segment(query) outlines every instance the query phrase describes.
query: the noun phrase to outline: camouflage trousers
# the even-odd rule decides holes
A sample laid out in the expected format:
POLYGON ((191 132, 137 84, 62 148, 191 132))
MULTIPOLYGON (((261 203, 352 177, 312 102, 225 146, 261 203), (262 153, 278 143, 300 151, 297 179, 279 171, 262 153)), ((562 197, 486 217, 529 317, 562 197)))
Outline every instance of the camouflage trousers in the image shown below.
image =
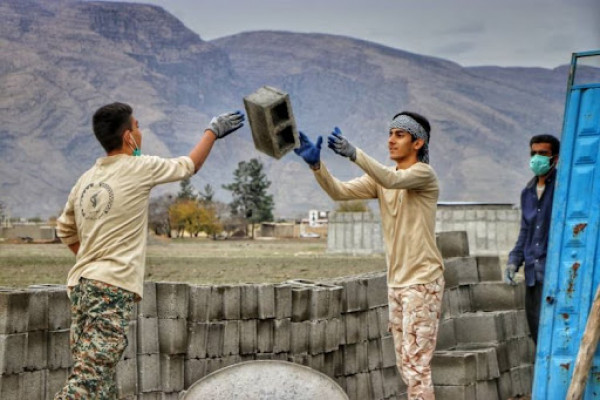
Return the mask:
POLYGON ((82 278, 76 286, 72 287, 69 296, 71 304, 71 316, 70 343, 74 364, 65 387, 55 396, 54 400, 73 399, 117 399, 117 390, 115 380, 116 366, 128 344, 126 332, 135 301, 135 294, 114 286, 99 281, 82 278))
POLYGON ((431 400, 435 398, 430 365, 436 345, 439 319, 441 315, 441 303, 445 283, 444 278, 440 277, 435 281, 428 284, 413 285, 406 287, 388 289, 390 327, 394 340, 398 368, 404 381, 408 387, 408 400, 431 400))

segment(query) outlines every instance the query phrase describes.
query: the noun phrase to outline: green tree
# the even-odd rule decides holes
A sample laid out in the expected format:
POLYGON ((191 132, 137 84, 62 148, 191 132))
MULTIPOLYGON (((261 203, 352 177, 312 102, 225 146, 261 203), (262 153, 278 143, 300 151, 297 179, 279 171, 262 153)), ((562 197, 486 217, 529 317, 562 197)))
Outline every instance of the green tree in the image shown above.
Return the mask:
POLYGON ((238 164, 238 168, 234 172, 234 182, 227 185, 223 185, 223 188, 232 192, 233 201, 230 205, 233 216, 240 216, 244 218, 252 224, 252 237, 254 237, 254 223, 266 221, 273 221, 273 216, 272 212, 274 207, 273 196, 266 193, 271 184, 263 171, 263 165, 258 159, 254 158, 249 161, 243 161, 238 164))
POLYGON ((210 184, 206 184, 203 191, 199 192, 198 194, 202 201, 206 203, 212 203, 215 193, 213 188, 210 184))
POLYGON ((165 235, 170 238, 171 236, 171 227, 169 213, 169 208, 173 203, 174 200, 172 194, 167 194, 150 199, 149 206, 149 225, 156 235, 165 235))
POLYGON ((180 190, 177 195, 177 199, 180 200, 196 200, 198 196, 194 193, 195 191, 190 179, 191 178, 186 178, 180 181, 180 190))

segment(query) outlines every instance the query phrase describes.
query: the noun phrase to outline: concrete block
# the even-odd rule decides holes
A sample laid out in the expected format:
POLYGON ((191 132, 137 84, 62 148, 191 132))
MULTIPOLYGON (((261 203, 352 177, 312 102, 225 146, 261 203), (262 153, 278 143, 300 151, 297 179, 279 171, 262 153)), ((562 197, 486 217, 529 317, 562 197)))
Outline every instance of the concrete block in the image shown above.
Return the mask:
POLYGON ((275 286, 275 297, 276 319, 282 319, 291 318, 292 314, 292 286, 288 284, 279 284, 275 286))
POLYGON ((0 289, 0 334, 21 333, 28 331, 29 315, 28 317, 29 300, 30 292, 21 290, 7 289, 0 289))
POLYGON ((258 313, 258 285, 242 285, 240 288, 240 297, 241 295, 240 308, 241 308, 240 313, 242 319, 257 319, 259 314, 258 313))
POLYGON ((345 328, 346 332, 345 341, 346 344, 351 344, 360 342, 368 339, 368 312, 354 312, 352 313, 347 313, 343 315, 343 319, 345 324, 345 328))
POLYGON ((225 326, 224 322, 212 322, 207 326, 206 353, 207 357, 214 358, 223 356, 224 334, 225 326))
POLYGON ((371 371, 383 368, 382 357, 381 339, 375 340, 370 340, 367 342, 368 350, 368 369, 371 371))
POLYGON ((513 388, 513 396, 525 396, 530 395, 532 390, 533 376, 533 365, 522 365, 511 369, 510 372, 513 388))
POLYGON ((325 352, 330 352, 338 350, 340 345, 342 344, 342 339, 344 334, 343 329, 342 321, 338 318, 328 320, 324 321, 325 323, 325 352))
POLYGON ((441 254, 444 259, 454 257, 464 257, 469 256, 469 245, 466 231, 450 231, 448 232, 440 232, 436 234, 436 242, 441 254))
POLYGON ((240 344, 240 354, 254 354, 257 350, 258 343, 257 342, 257 320, 243 320, 239 322, 240 344))
POLYGON ((290 352, 295 355, 305 353, 308 351, 308 345, 309 323, 308 321, 298 322, 293 322, 292 318, 291 329, 291 335, 290 352))
POLYGON ((274 158, 279 159, 288 152, 294 148, 299 146, 298 132, 296 127, 291 105, 288 94, 278 89, 268 86, 264 86, 248 96, 244 97, 244 103, 253 138, 254 144, 256 149, 274 158))
POLYGON ((70 314, 70 301, 67 295, 66 289, 53 289, 47 291, 48 297, 48 330, 53 331, 57 331, 70 328, 71 317, 70 314))
POLYGON ((27 362, 27 351, 28 333, 14 333, 12 334, 0 334, 0 374, 14 374, 22 372, 27 362))
POLYGON ((439 386, 435 386, 435 392, 436 398, 447 400, 479 400, 476 396, 476 386, 474 383, 467 385, 439 386))
POLYGON ((48 330, 48 290, 43 290, 29 289, 29 297, 28 318, 29 316, 28 327, 28 331, 48 330))
POLYGON ((267 284, 258 285, 258 315, 259 319, 268 319, 275 318, 276 313, 275 306, 275 290, 273 285, 267 284))
POLYGON ((35 370, 39 370, 47 368, 48 352, 48 333, 45 331, 28 332, 27 343, 27 360, 24 366, 25 369, 30 371, 35 370))
POLYGON ((160 360, 160 370, 162 391, 167 393, 174 392, 178 392, 184 389, 184 357, 180 355, 173 356, 162 354, 160 360))
POLYGON ((381 339, 382 368, 395 367, 397 364, 396 355, 394 343, 392 336, 388 336, 381 339))
POLYGON ((159 335, 159 349, 161 353, 173 355, 178 354, 183 354, 186 352, 187 342, 187 321, 184 319, 158 319, 159 335))
POLYGON ((220 286, 213 286, 211 289, 209 304, 208 313, 208 321, 219 321, 224 319, 224 306, 223 301, 224 289, 220 286))
POLYGON ((240 286, 219 286, 223 291, 223 319, 233 319, 240 320, 240 286))
POLYGON ((308 321, 309 327, 309 332, 308 349, 309 353, 313 355, 325 352, 326 330, 327 320, 314 320, 312 321, 308 321))
POLYGON ((502 372, 498 379, 497 384, 498 392, 498 396, 501 400, 504 399, 508 399, 513 397, 514 393, 510 371, 502 372))
POLYGON ((325 355, 322 353, 318 354, 309 354, 307 360, 307 366, 315 370, 322 372, 325 368, 325 355))
POLYGON ((445 287, 449 288, 460 285, 464 285, 478 283, 479 279, 476 259, 473 257, 456 257, 443 260, 445 268, 444 273, 445 283, 445 287))
POLYGON ((292 288, 292 322, 299 322, 308 320, 310 317, 310 291, 309 287, 305 286, 295 286, 295 284, 292 288))
POLYGON ((356 384, 356 399, 369 399, 373 398, 373 390, 371 386, 371 382, 369 373, 358 373, 354 377, 356 384))
POLYGON ((69 370, 66 368, 60 368, 62 369, 50 370, 46 370, 46 383, 45 392, 47 400, 54 399, 55 394, 61 390, 66 384, 67 379, 69 375, 69 370))
POLYGON ((137 358, 138 384, 138 392, 143 393, 161 391, 160 366, 160 354, 138 354, 137 358))
POLYGON ((158 318, 157 309, 157 300, 156 283, 152 282, 144 282, 144 287, 143 296, 142 300, 138 304, 138 318, 142 317, 145 318, 158 318))
POLYGON ((344 368, 344 373, 346 376, 356 374, 362 372, 368 372, 368 366, 369 362, 368 357, 368 346, 366 341, 361 343, 353 344, 343 346, 344 368))
POLYGON ((189 307, 189 285, 181 283, 157 282, 156 289, 157 315, 159 319, 175 319, 179 318, 187 320, 189 307))
POLYGON ((383 378, 382 371, 379 369, 373 370, 369 372, 370 385, 372 390, 372 398, 377 400, 384 399, 383 378))
POLYGON ((455 328, 455 319, 444 319, 439 322, 437 338, 437 344, 436 348, 440 350, 446 350, 455 347, 457 343, 455 328))
POLYGON ((525 310, 518 310, 516 316, 516 333, 518 337, 526 336, 528 337, 530 336, 530 332, 529 327, 527 321, 526 314, 525 310))
POLYGON ((257 323, 257 349, 259 353, 272 353, 274 346, 274 320, 258 320, 257 323))
POLYGON ((239 326, 240 322, 235 320, 229 320, 224 322, 223 341, 223 355, 227 356, 231 355, 235 355, 239 354, 240 346, 240 339, 239 326))
POLYGON ((10 375, 0 375, 0 398, 3 400, 23 400, 21 386, 22 388, 22 379, 20 374, 12 374, 10 375))
POLYGON ((502 281, 503 277, 502 272, 502 268, 500 264, 500 260, 498 256, 476 256, 479 281, 484 282, 502 281))
POLYGON ((59 331, 48 331, 48 349, 47 364, 49 369, 67 368, 72 366, 73 362, 71 354, 69 338, 70 332, 69 330, 63 330, 59 331))
POLYGON ((190 386, 203 377, 207 375, 207 371, 208 359, 188 359, 184 361, 184 388, 187 390, 190 386))
POLYGON ((188 337, 186 353, 186 359, 203 358, 207 357, 207 342, 208 332, 210 324, 202 322, 196 323, 191 323, 191 321, 188 325, 188 337))
POLYGON ((211 296, 211 291, 212 287, 208 285, 189 285, 188 322, 204 322, 208 320, 208 318, 211 296))
POLYGON ((387 272, 381 272, 373 274, 367 276, 367 303, 369 308, 373 308, 388 305, 388 297, 387 276, 387 272))
POLYGON ((383 383, 384 395, 386 399, 391 398, 397 394, 404 393, 406 390, 406 386, 403 381, 396 367, 391 367, 385 368, 381 370, 383 379, 383 383))
POLYGON ((502 311, 498 312, 474 313, 464 314, 455 319, 455 327, 457 342, 469 344, 478 343, 498 342, 504 340, 504 329, 502 311))
POLYGON ((373 340, 381 337, 383 332, 380 332, 380 328, 378 318, 377 309, 372 309, 367 312, 367 334, 369 340, 373 340))
POLYGON ((335 283, 344 288, 342 296, 342 312, 347 313, 345 312, 363 311, 368 309, 367 290, 367 282, 364 278, 358 277, 351 277, 335 283))
POLYGON ((477 379, 477 359, 474 353, 463 351, 436 351, 431 365, 432 373, 432 379, 435 385, 470 385, 475 383, 477 379))
POLYGON ((137 357, 135 357, 119 361, 116 368, 116 383, 119 400, 125 398, 128 396, 136 396, 138 391, 138 380, 137 361, 137 357))
MULTIPOLYGON (((27 372, 20 374, 21 380, 21 400, 45 400, 45 394, 46 378, 47 370, 39 370, 37 371, 27 372)), ((0 398, 4 399, 1 392, 0 390, 0 398)))
POLYGON ((461 314, 473 311, 471 304, 471 294, 469 286, 455 286, 446 290, 445 290, 442 301, 442 319, 459 317, 461 314))
POLYGON ((139 317, 137 321, 138 322, 137 335, 137 354, 155 354, 159 353, 159 332, 158 319, 155 317, 139 317))
POLYGON ((332 352, 325 353, 325 373, 332 378, 342 376, 344 375, 344 366, 343 351, 334 351, 332 352))
POLYGON ((273 321, 274 326, 273 349, 273 353, 286 353, 290 351, 291 343, 291 321, 290 317, 285 319, 277 319, 273 321))
POLYGON ((376 309, 377 314, 378 316, 379 326, 379 330, 381 334, 382 337, 391 334, 389 331, 389 309, 386 305, 386 307, 380 307, 376 309))
POLYGON ((475 386, 476 392, 476 399, 497 400, 502 400, 498 396, 498 388, 497 379, 491 379, 493 380, 478 381, 475 386))
POLYGON ((486 282, 470 285, 471 297, 472 306, 474 310, 479 311, 515 310, 524 308, 524 297, 519 297, 520 293, 517 286, 508 285, 501 281, 499 282, 486 282))
POLYGON ((135 359, 137 352, 137 320, 133 321, 129 321, 128 325, 126 329, 126 342, 127 344, 122 356, 121 360, 130 359, 135 359))

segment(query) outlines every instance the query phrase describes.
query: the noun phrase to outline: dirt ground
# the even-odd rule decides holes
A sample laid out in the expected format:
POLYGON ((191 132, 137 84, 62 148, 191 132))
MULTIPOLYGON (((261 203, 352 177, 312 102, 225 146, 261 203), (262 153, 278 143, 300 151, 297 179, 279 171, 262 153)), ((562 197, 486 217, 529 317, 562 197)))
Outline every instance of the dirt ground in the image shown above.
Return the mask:
MULTIPOLYGON (((263 239, 249 240, 167 239, 154 237, 150 239, 147 251, 146 271, 145 279, 151 281, 185 282, 194 284, 213 283, 274 283, 296 278, 311 279, 338 277, 368 272, 385 270, 385 259, 383 254, 368 256, 353 256, 326 254, 326 239, 263 239)), ((0 243, 0 286, 11 287, 25 287, 29 285, 47 283, 64 284, 69 270, 75 261, 74 257, 63 244, 16 244, 0 243)))

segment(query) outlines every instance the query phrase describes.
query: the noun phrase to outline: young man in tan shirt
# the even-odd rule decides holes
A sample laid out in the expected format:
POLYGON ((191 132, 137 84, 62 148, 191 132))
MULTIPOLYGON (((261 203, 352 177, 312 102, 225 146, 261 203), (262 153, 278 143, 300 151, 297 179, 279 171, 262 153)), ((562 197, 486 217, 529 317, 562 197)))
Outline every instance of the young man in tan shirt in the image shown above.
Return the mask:
POLYGON ((69 272, 67 282, 71 304, 72 319, 70 341, 75 364, 65 386, 54 399, 117 399, 114 377, 117 364, 127 346, 126 332, 133 307, 142 297, 146 247, 149 197, 151 189, 158 184, 180 180, 191 176, 201 168, 217 139, 223 138, 243 126, 244 115, 239 112, 223 114, 213 118, 189 156, 167 159, 154 156, 141 156, 142 133, 129 105, 122 103, 112 103, 99 108, 92 117, 94 134, 106 152, 106 157, 99 158, 94 165, 80 177, 71 191, 63 212, 57 221, 57 235, 76 256, 76 263, 69 272))
POLYGON ((347 182, 342 182, 333 177, 320 159, 321 136, 314 145, 304 134, 300 134, 301 146, 294 151, 310 165, 320 186, 335 200, 364 199, 378 199, 381 214, 388 269, 388 292, 390 316, 390 328, 394 338, 398 368, 408 388, 408 399, 413 400, 434 400, 430 363, 435 349, 444 283, 442 257, 436 246, 435 233, 435 219, 439 189, 438 180, 434 171, 429 164, 428 147, 430 135, 430 125, 426 118, 416 113, 404 111, 396 115, 389 124, 388 146, 390 157, 396 165, 392 167, 384 166, 350 143, 337 127, 328 138, 328 145, 334 152, 355 162, 367 174, 347 182))

